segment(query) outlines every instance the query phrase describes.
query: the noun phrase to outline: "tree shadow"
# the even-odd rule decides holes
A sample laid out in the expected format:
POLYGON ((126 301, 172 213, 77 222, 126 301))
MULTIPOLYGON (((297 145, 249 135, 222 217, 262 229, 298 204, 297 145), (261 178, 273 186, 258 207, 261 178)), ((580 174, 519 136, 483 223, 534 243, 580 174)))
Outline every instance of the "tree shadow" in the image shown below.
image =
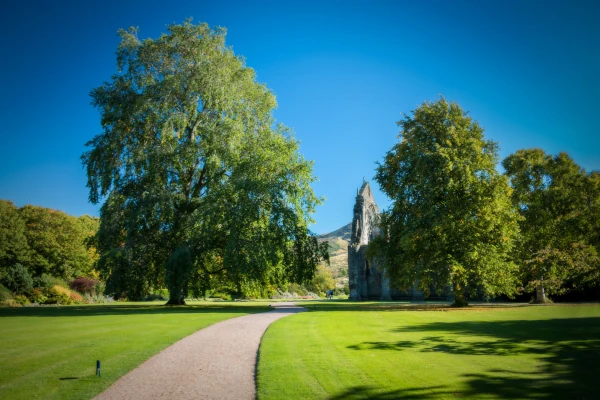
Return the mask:
POLYGON ((449 397, 460 397, 461 393, 454 393, 443 386, 437 386, 418 388, 401 389, 389 391, 383 391, 377 388, 369 386, 354 386, 327 399, 332 400, 393 400, 400 399, 415 400, 420 399, 420 400, 444 398, 449 397))
POLYGON ((457 308, 447 301, 366 301, 362 302, 342 300, 320 300, 315 301, 299 301, 295 304, 306 307, 312 311, 331 311, 370 312, 375 311, 379 312, 386 311, 438 311, 442 312, 459 310, 506 309, 514 309, 522 307, 530 307, 531 305, 527 303, 502 303, 474 302, 465 307, 457 308))
MULTIPOLYGON (((440 335, 427 336, 415 341, 365 342, 347 347, 354 350, 392 350, 401 351, 409 348, 422 352, 441 352, 450 354, 480 356, 504 356, 524 354, 534 354, 539 357, 538 370, 533 374, 498 368, 480 371, 463 375, 468 385, 468 390, 460 392, 461 396, 478 397, 491 394, 504 399, 521 399, 525 398, 548 399, 594 399, 600 397, 600 317, 557 319, 532 321, 528 320, 504 321, 437 322, 415 326, 399 327, 393 332, 440 332, 440 335)), ((421 394, 410 397, 404 397, 404 393, 396 393, 400 398, 430 398, 421 394)), ((380 398, 394 398, 395 393, 380 398)))
POLYGON ((225 305, 221 303, 211 303, 209 304, 167 307, 161 304, 135 305, 112 304, 102 305, 74 306, 51 306, 29 307, 7 308, 0 308, 0 318, 5 317, 29 316, 42 317, 69 317, 109 315, 142 315, 165 314, 192 314, 196 313, 200 314, 213 313, 253 313, 266 312, 273 309, 265 305, 225 305))

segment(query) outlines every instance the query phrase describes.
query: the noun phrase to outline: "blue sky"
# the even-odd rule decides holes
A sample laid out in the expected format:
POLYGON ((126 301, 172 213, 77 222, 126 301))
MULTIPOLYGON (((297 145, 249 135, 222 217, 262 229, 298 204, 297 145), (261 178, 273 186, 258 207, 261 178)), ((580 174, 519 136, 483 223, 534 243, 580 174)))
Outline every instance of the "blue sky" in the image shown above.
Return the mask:
MULTIPOLYGON (((499 142, 503 158, 520 148, 539 147, 552 154, 565 150, 587 171, 600 168, 600 1, 272 1, 3 1, 0 14, 0 198, 22 205, 31 204, 58 209, 74 215, 98 215, 99 205, 88 204, 85 172, 79 159, 85 143, 100 132, 99 114, 90 104, 89 92, 116 72, 117 29, 138 25, 141 37, 157 37, 169 23, 180 23, 186 18, 228 28, 227 41, 278 97, 277 120, 294 129, 304 157, 314 161, 314 170, 320 181, 314 184, 315 193, 327 199, 314 216, 317 222, 311 229, 320 234, 334 230, 351 221, 354 196, 364 177, 372 182, 375 166, 398 139, 396 122, 424 101, 436 101, 440 95, 459 104, 486 129, 486 137, 499 142)), ((389 205, 389 200, 376 189, 374 195, 381 209, 389 205)))

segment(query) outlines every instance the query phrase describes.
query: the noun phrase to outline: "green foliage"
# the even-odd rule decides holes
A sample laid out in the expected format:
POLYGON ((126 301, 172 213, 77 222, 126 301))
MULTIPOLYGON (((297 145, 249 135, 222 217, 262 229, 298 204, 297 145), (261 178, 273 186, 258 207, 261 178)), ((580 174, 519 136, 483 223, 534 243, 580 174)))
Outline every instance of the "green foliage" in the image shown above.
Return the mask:
POLYGON ((326 294, 328 290, 335 288, 335 282, 332 275, 331 271, 324 266, 320 264, 314 276, 314 277, 306 286, 309 291, 313 292, 322 296, 326 294))
POLYGON ((307 288, 302 285, 300 285, 296 283, 290 283, 287 288, 287 292, 291 294, 296 294, 300 296, 306 296, 308 292, 307 288))
POLYGON ((66 282, 62 279, 44 273, 39 276, 34 278, 34 287, 38 288, 47 289, 51 289, 53 286, 58 285, 63 286, 67 286, 66 282))
POLYGON ((30 250, 25 233, 26 228, 24 220, 20 217, 18 208, 10 201, 4 200, 0 200, 0 275, 2 275, 3 271, 10 266, 19 263, 24 265, 28 265, 30 260, 30 250))
POLYGON ((45 293, 48 291, 41 288, 34 288, 27 292, 27 296, 30 301, 34 303, 40 304, 44 304, 46 303, 48 299, 45 293))
POLYGON ((45 291, 46 299, 45 304, 52 304, 69 305, 73 303, 73 301, 71 298, 69 290, 59 285, 55 285, 55 286, 45 291))
POLYGON ((495 170, 498 160, 496 143, 484 140, 483 129, 475 122, 455 103, 449 103, 443 98, 436 102, 426 102, 398 123, 401 128, 401 141, 388 152, 383 163, 378 166, 376 178, 382 189, 393 201, 391 208, 382 214, 381 225, 386 235, 374 240, 369 253, 385 258, 391 281, 399 288, 409 288, 416 282, 426 294, 432 285, 440 292, 449 284, 453 285, 456 305, 464 305, 466 294, 481 290, 488 296, 514 293, 517 285, 515 278, 516 267, 511 261, 511 253, 518 231, 517 221, 518 215, 510 201, 510 189, 506 179, 495 170))
POLYGON ((512 201, 523 217, 519 222, 522 238, 516 250, 516 256, 521 267, 521 276, 528 292, 537 291, 537 301, 543 301, 543 292, 562 294, 570 288, 581 288, 595 285, 600 274, 600 268, 596 254, 600 232, 598 224, 600 197, 600 180, 597 172, 588 174, 565 153, 561 153, 554 157, 546 154, 542 149, 523 149, 507 157, 503 162, 505 173, 510 179, 513 188, 512 201))
POLYGON ((26 295, 18 295, 16 297, 15 295, 14 301, 21 305, 22 306, 30 304, 30 302, 26 295))
POLYGON ((300 156, 298 143, 287 128, 274 122, 275 96, 263 85, 256 82, 255 72, 225 44, 225 29, 212 29, 206 24, 194 25, 188 20, 182 25, 170 25, 167 33, 156 39, 139 40, 136 29, 120 30, 121 42, 117 51, 119 74, 91 92, 93 104, 100 110, 104 132, 86 144, 90 150, 81 156, 87 171, 91 202, 107 198, 101 209, 101 225, 95 240, 101 255, 98 266, 107 282, 107 292, 117 294, 126 293, 130 299, 141 299, 154 288, 170 286, 171 302, 181 302, 189 290, 197 297, 212 288, 232 290, 243 295, 264 291, 275 285, 309 280, 326 251, 307 230, 310 216, 319 201, 312 192, 312 164, 300 156), (187 247, 188 258, 177 252, 187 247))
POLYGON ((0 304, 7 300, 14 298, 10 290, 2 285, 1 283, 0 286, 0 304))
POLYGON ((105 292, 114 295, 115 299, 127 298, 133 301, 142 301, 151 290, 150 282, 153 278, 139 279, 146 274, 151 274, 153 271, 153 264, 149 262, 139 253, 133 251, 129 248, 116 248, 104 253, 99 260, 98 267, 105 277, 107 277, 105 292))
POLYGON ((32 252, 30 265, 32 273, 37 276, 44 273, 65 279, 69 279, 77 276, 88 275, 92 273, 95 259, 95 250, 88 249, 88 240, 95 230, 93 225, 97 226, 98 220, 90 217, 84 217, 78 218, 70 216, 62 212, 41 207, 27 205, 20 209, 20 215, 27 227, 25 234, 32 252))
POLYGON ((14 264, 6 269, 3 275, 0 279, 0 283, 10 290, 16 294, 22 294, 33 288, 33 280, 27 269, 23 265, 19 264, 14 264))

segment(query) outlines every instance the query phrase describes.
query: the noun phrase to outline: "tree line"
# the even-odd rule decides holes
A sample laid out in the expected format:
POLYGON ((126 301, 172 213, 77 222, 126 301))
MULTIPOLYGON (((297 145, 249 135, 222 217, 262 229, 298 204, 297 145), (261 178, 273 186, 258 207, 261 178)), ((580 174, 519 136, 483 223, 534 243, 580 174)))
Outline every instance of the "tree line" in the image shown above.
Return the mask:
POLYGON ((382 189, 392 200, 392 206, 382 214, 380 223, 385 235, 376 239, 370 249, 370 255, 384 258, 391 281, 401 288, 415 284, 428 295, 431 289, 441 291, 448 286, 452 287, 456 306, 466 305, 468 297, 513 296, 524 293, 535 293, 536 302, 545 302, 547 293, 563 293, 597 286, 600 281, 600 264, 598 259, 600 206, 600 173, 593 171, 588 173, 564 152, 552 157, 540 149, 521 149, 502 161, 503 173, 499 172, 498 144, 483 137, 484 129, 456 104, 442 98, 438 101, 424 103, 398 123, 401 129, 400 140, 387 154, 377 168, 376 178, 382 189))
POLYGON ((0 200, 0 283, 19 295, 36 286, 43 286, 46 280, 71 281, 79 277, 96 278, 95 266, 98 256, 94 243, 94 238, 99 226, 99 219, 87 215, 75 217, 56 210, 29 205, 18 208, 9 200, 0 200))

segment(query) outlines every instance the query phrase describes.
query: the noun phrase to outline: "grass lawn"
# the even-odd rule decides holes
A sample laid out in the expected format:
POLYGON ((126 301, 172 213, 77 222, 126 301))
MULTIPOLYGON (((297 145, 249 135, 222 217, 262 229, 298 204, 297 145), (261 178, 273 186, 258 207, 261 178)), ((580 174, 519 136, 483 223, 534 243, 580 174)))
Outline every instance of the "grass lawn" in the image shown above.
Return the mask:
POLYGON ((258 399, 453 399, 460 398, 483 399, 600 399, 600 304, 509 307, 474 307, 456 310, 441 307, 434 311, 416 311, 410 306, 394 303, 353 303, 347 302, 308 303, 310 311, 279 320, 270 326, 262 340, 258 370, 258 399))
POLYGON ((189 306, 173 307, 163 307, 164 302, 150 303, 123 303, 104 305, 16 308, 0 308, 0 399, 89 399, 101 392, 120 377, 153 355, 191 333, 216 322, 250 313, 268 311, 267 303, 197 302, 189 306), (96 360, 101 360, 101 378, 95 376, 96 360))

